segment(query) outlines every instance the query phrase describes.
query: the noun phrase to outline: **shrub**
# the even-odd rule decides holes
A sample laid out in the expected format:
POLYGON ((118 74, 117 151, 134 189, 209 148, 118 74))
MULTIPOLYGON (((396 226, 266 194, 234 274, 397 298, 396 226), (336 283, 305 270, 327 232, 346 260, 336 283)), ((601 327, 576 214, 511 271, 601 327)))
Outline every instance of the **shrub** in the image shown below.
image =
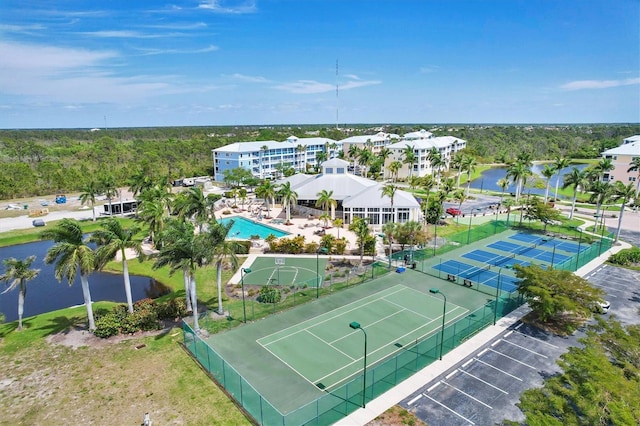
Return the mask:
POLYGON ((182 298, 175 298, 163 303, 156 303, 157 314, 159 319, 174 319, 184 317, 187 315, 186 304, 185 300, 182 298))
POLYGON ((97 318, 95 322, 96 328, 93 333, 98 337, 103 338, 107 338, 116 335, 120 333, 121 325, 121 319, 118 315, 113 312, 110 312, 103 316, 97 318))
POLYGON ((272 286, 266 285, 260 289, 258 301, 262 303, 278 303, 281 299, 281 294, 280 290, 272 286))
POLYGON ((640 263, 640 248, 636 247, 633 247, 629 249, 624 249, 617 253, 609 257, 608 261, 615 264, 623 266, 630 266, 631 264, 635 264, 640 263))

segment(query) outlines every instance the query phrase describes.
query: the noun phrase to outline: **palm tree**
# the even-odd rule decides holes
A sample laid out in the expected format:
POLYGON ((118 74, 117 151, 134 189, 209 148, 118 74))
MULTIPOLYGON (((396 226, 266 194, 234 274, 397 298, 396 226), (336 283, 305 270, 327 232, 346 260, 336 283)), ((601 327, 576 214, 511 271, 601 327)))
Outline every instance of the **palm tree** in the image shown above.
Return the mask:
POLYGON ((394 208, 394 199, 396 192, 398 189, 398 187, 392 184, 387 184, 382 187, 381 188, 381 198, 388 197, 390 200, 390 204, 392 215, 392 222, 396 222, 396 216, 394 208))
POLYGON ((408 180, 408 184, 411 190, 413 190, 422 183, 422 178, 418 176, 411 176, 408 180))
POLYGON ((476 169, 478 163, 476 158, 472 156, 463 156, 463 168, 467 174, 467 182, 466 195, 468 198, 470 187, 471 179, 471 175, 476 169))
POLYGON ((104 193, 108 201, 110 214, 113 214, 112 205, 112 199, 117 196, 118 196, 119 192, 116 185, 115 178, 111 175, 107 174, 100 177, 98 187, 99 185, 100 192, 104 193))
POLYGON ((365 248, 367 241, 370 236, 370 230, 368 224, 368 220, 363 218, 355 217, 349 227, 349 231, 350 230, 355 233, 357 238, 358 244, 360 248, 360 266, 363 262, 365 248))
POLYGON ((428 157, 432 171, 432 175, 438 183, 440 180, 440 169, 444 163, 442 157, 441 153, 439 152, 437 148, 433 147, 428 153, 428 157))
POLYGON ((396 182, 398 177, 398 173, 400 169, 402 166, 402 162, 395 160, 396 161, 392 161, 389 165, 388 168, 391 173, 393 177, 394 182, 396 182))
POLYGON ((365 148, 365 149, 361 150, 359 158, 361 166, 361 176, 366 177, 367 177, 367 174, 368 168, 372 162, 374 158, 374 156, 370 150, 365 148))
POLYGON ((40 271, 39 269, 31 269, 32 264, 36 258, 35 256, 31 256, 23 260, 18 260, 12 257, 2 261, 5 267, 5 273, 0 276, 0 280, 10 282, 8 288, 1 293, 4 294, 18 287, 19 287, 18 301, 18 331, 22 330, 23 326, 22 321, 24 309, 24 305, 27 289, 27 283, 35 278, 39 275, 40 271))
POLYGON ((413 168, 414 165, 417 159, 417 157, 415 153, 415 147, 413 146, 406 145, 404 149, 402 151, 403 158, 402 163, 410 165, 409 166, 409 176, 412 176, 413 168))
POLYGON ((257 196, 264 199, 266 203, 267 209, 267 217, 270 217, 270 208, 274 198, 276 194, 276 187, 270 180, 266 180, 254 190, 257 196))
POLYGON ((327 215, 330 208, 331 212, 330 218, 333 219, 335 218, 335 208, 337 205, 337 201, 332 198, 333 194, 333 190, 329 191, 324 189, 315 195, 318 197, 315 204, 316 207, 321 207, 327 215))
POLYGON ((263 164, 263 160, 264 156, 269 149, 267 145, 263 145, 260 149, 260 179, 262 179, 264 178, 263 169, 264 171, 263 164))
POLYGON ((348 154, 349 158, 353 161, 354 165, 354 174, 358 164, 358 158, 360 154, 360 149, 357 145, 353 144, 351 144, 348 150, 348 154))
POLYGON ((587 186, 589 182, 586 171, 580 171, 577 167, 573 167, 571 172, 567 173, 563 175, 563 181, 562 190, 572 186, 573 192, 572 204, 571 211, 569 217, 570 221, 573 217, 578 191, 582 191, 587 186))
POLYGON ((322 163, 328 160, 327 154, 325 151, 321 151, 316 153, 316 163, 315 168, 316 166, 316 171, 319 171, 322 163))
POLYGON ((296 167, 299 172, 304 172, 303 168, 306 163, 306 146, 299 144, 296 148, 297 158, 298 156, 296 163, 296 167), (302 161, 300 158, 302 155, 302 161))
POLYGON ((129 228, 124 228, 121 222, 115 218, 111 218, 101 225, 103 229, 97 231, 90 237, 90 241, 99 244, 95 253, 96 263, 96 269, 100 270, 104 268, 108 262, 115 259, 117 254, 120 253, 122 261, 125 291, 129 313, 133 313, 133 304, 131 292, 130 278, 128 268, 126 253, 126 249, 133 249, 138 257, 142 254, 142 240, 139 236, 141 228, 136 226, 129 228))
MULTIPOLYGON (((554 166, 551 166, 547 164, 545 164, 545 165, 541 172, 542 176, 545 178, 546 182, 545 190, 544 203, 545 204, 547 203, 550 184, 550 181, 552 177, 556 174, 556 170, 554 166)), ((557 190, 556 192, 556 197, 557 195, 557 190)))
POLYGON ((640 156, 633 158, 627 171, 627 173, 629 173, 633 171, 637 171, 638 172, 638 176, 636 178, 636 193, 635 197, 638 198, 640 195, 640 156))
POLYGON ((383 180, 386 180, 386 169, 384 165, 386 161, 390 156, 391 154, 391 150, 385 147, 382 147, 378 153, 378 157, 382 160, 382 167, 381 167, 383 171, 383 180))
POLYGON ((245 188, 239 188, 238 191, 238 197, 240 198, 242 210, 245 210, 244 207, 245 204, 247 199, 247 189, 245 188))
POLYGON ((54 273, 55 277, 60 281, 65 277, 71 286, 79 270, 81 285, 89 323, 89 331, 95 330, 95 324, 93 312, 88 278, 90 273, 95 269, 95 253, 84 239, 82 229, 78 221, 71 219, 62 219, 55 228, 49 229, 44 231, 39 235, 43 239, 51 239, 56 243, 46 252, 45 261, 48 264, 56 262, 54 273))
POLYGON ((235 240, 227 240, 228 233, 234 222, 231 222, 225 225, 218 223, 210 223, 205 238, 207 244, 211 249, 211 254, 216 266, 217 285, 218 297, 218 315, 224 315, 222 292, 222 273, 224 265, 228 262, 231 264, 233 270, 237 269, 239 262, 237 255, 242 249, 241 244, 235 240))
POLYGON ((425 190, 427 194, 425 206, 425 222, 426 224, 428 213, 429 200, 431 193, 431 191, 435 185, 435 181, 433 177, 431 175, 427 175, 422 178, 421 186, 425 190))
POLYGON ((171 273, 179 269, 186 270, 189 276, 189 296, 193 313, 194 331, 198 334, 200 330, 198 320, 197 297, 196 283, 195 276, 197 268, 202 266, 210 261, 212 254, 210 242, 206 232, 194 235, 194 225, 188 222, 183 222, 183 225, 173 225, 174 222, 181 222, 176 220, 171 220, 172 225, 167 228, 172 230, 170 235, 163 233, 161 238, 162 246, 157 255, 154 268, 157 268, 168 265, 171 273))
MULTIPOLYGON (((608 182, 598 181, 590 185, 589 189, 590 193, 591 191, 590 202, 596 202, 596 210, 595 217, 604 217, 604 213, 600 216, 600 211, 601 207, 610 200, 614 193, 614 186, 608 182)), ((604 223, 604 220, 601 221, 604 223)))
POLYGON ((458 169, 457 174, 457 185, 458 189, 460 187, 460 183, 463 166, 463 164, 465 156, 464 154, 459 153, 453 157, 451 161, 451 167, 456 168, 458 169))
POLYGON ((459 204, 458 208, 461 209, 462 207, 463 202, 468 198, 467 193, 463 190, 459 189, 455 191, 454 191, 452 197, 459 202, 459 204))
MULTIPOLYGON (((560 174, 562 170, 566 168, 571 164, 569 159, 556 156, 554 162, 553 167, 557 175, 556 180, 554 199, 557 201, 558 197, 558 190, 560 182, 560 174)), ((546 197, 545 200, 546 203, 546 197)))
POLYGON ((163 230, 166 219, 165 210, 160 200, 154 200, 152 201, 144 201, 138 206, 136 220, 148 225, 150 240, 155 243, 156 235, 163 230))
POLYGON ((82 189, 82 193, 80 194, 79 199, 82 205, 89 203, 91 207, 92 211, 92 221, 96 221, 95 209, 95 205, 96 197, 100 192, 99 187, 95 180, 91 179, 82 189))
POLYGON ((385 223, 382 227, 382 231, 385 235, 389 243, 389 248, 388 259, 389 269, 391 268, 392 256, 392 250, 393 238, 395 234, 397 225, 394 221, 385 223))
POLYGON ((290 211, 291 205, 296 203, 298 198, 298 193, 291 189, 291 182, 284 182, 278 190, 277 194, 281 197, 282 203, 285 208, 286 222, 289 223, 291 218, 290 211))
POLYGON ((518 202, 527 177, 531 174, 529 167, 526 163, 522 161, 517 160, 508 167, 506 176, 508 180, 510 177, 516 187, 515 202, 518 202))
POLYGON ((604 174, 614 169, 615 167, 611 159, 607 158, 603 158, 596 164, 595 168, 601 175, 601 179, 604 179, 604 174))
POLYGON ((148 189, 152 188, 154 185, 153 181, 145 170, 139 168, 128 180, 128 184, 130 185, 129 190, 133 193, 134 197, 148 189))
POLYGON ((500 200, 500 205, 502 205, 503 204, 504 194, 509 185, 509 180, 505 178, 502 178, 497 181, 497 185, 502 189, 500 200))
POLYGON ((618 242, 620 233, 623 216, 626 205, 630 200, 634 198, 636 191, 632 182, 625 186, 621 181, 616 181, 614 185, 615 195, 614 193, 614 198, 621 201, 621 206, 617 229, 615 238, 615 242, 618 242))
POLYGON ((178 269, 181 268, 183 273, 183 278, 185 289, 186 308, 188 312, 192 311, 190 258, 187 250, 184 250, 184 242, 194 236, 194 225, 190 222, 179 219, 168 219, 165 229, 157 235, 159 244, 163 248, 160 252, 153 266, 154 269, 170 264, 170 276, 178 269))
POLYGON ((342 228, 343 224, 344 223, 342 219, 338 218, 337 218, 332 221, 333 225, 337 230, 337 239, 340 239, 339 232, 340 234, 340 229, 342 228))
POLYGON ((207 202, 201 187, 195 186, 179 194, 174 203, 174 211, 179 217, 192 220, 198 227, 199 232, 202 232, 203 224, 209 220, 207 202))

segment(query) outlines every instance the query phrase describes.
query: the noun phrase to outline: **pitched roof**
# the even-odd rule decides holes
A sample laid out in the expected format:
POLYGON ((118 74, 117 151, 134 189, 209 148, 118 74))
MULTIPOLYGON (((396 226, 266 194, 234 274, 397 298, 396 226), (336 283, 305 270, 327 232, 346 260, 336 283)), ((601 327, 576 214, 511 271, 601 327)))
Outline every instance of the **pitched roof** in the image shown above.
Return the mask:
POLYGON ((640 156, 640 140, 634 142, 626 143, 615 148, 610 149, 603 152, 602 151, 602 155, 621 155, 636 156, 640 156))
MULTIPOLYGON (((376 183, 376 185, 367 188, 359 193, 347 198, 343 202, 343 207, 391 207, 391 199, 387 196, 382 196, 382 191, 383 185, 376 183)), ((397 190, 394 195, 393 204, 394 208, 417 208, 421 206, 412 194, 402 190, 397 190)))
POLYGON ((261 151, 263 146, 267 146, 268 149, 287 148, 296 147, 299 145, 305 146, 312 145, 323 145, 327 143, 331 144, 335 143, 339 144, 338 142, 332 139, 319 137, 307 138, 298 138, 294 136, 282 142, 272 140, 266 141, 237 142, 215 149, 212 151, 225 152, 252 152, 261 151))

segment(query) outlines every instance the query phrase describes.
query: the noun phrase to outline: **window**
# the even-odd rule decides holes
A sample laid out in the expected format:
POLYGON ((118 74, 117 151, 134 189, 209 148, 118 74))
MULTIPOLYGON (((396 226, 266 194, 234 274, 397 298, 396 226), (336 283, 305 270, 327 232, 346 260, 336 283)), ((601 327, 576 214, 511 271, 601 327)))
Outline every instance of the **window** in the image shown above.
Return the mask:
POLYGON ((325 174, 333 174, 333 168, 331 167, 326 167, 325 170, 325 174))
POLYGON ((339 174, 343 174, 345 173, 345 169, 344 167, 340 167, 336 169, 336 173, 339 174))

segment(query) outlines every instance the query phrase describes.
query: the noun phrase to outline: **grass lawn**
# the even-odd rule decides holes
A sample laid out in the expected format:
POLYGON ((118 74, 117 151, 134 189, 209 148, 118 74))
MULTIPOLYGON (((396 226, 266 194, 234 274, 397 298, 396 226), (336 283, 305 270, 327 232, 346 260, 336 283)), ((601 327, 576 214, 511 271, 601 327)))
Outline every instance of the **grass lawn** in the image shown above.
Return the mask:
MULTIPOLYGON (((0 325, 0 363, 4 366, 0 375, 0 425, 31 424, 140 424, 146 411, 155 424, 232 425, 250 424, 240 411, 187 354, 181 347, 182 333, 178 327, 162 333, 144 337, 131 337, 124 340, 74 348, 47 342, 47 337, 83 323, 86 315, 85 307, 77 307, 35 316, 25 320, 25 330, 16 332, 14 323, 0 325)), ((103 302, 94 304, 94 310, 109 309, 112 304, 103 302)))

